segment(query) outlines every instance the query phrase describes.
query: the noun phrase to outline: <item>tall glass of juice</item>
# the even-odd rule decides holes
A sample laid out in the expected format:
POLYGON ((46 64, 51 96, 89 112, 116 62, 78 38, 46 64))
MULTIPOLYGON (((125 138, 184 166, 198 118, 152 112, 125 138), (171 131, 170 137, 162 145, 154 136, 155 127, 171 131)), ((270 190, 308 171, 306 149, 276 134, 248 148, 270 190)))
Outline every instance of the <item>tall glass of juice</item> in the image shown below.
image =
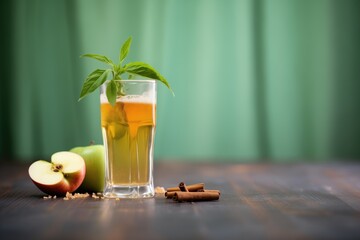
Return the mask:
POLYGON ((119 90, 117 94, 116 103, 113 105, 108 102, 106 95, 106 83, 101 86, 100 100, 101 104, 101 123, 103 140, 105 148, 105 183, 104 196, 110 198, 148 198, 154 196, 153 173, 153 160, 154 138, 156 122, 156 97, 157 93, 155 80, 115 80, 119 90))

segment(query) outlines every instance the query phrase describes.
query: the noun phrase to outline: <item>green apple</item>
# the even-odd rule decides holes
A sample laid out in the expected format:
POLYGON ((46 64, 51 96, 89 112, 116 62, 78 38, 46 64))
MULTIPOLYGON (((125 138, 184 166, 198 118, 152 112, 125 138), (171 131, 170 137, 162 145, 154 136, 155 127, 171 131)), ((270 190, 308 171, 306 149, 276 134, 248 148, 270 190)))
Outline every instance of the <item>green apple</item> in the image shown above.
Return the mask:
POLYGON ((89 146, 72 148, 70 151, 78 154, 83 157, 85 161, 86 169, 86 173, 85 178, 78 190, 80 192, 101 192, 104 190, 105 180, 105 153, 103 145, 91 145, 89 146))

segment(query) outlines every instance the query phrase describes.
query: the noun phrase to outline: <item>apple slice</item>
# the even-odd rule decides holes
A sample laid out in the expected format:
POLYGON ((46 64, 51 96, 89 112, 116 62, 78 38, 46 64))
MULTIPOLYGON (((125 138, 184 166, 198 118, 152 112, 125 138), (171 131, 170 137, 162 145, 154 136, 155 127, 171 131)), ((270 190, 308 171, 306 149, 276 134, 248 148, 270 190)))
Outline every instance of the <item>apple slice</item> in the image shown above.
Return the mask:
POLYGON ((70 152, 64 151, 55 153, 51 157, 51 163, 43 160, 36 161, 30 166, 28 171, 31 179, 38 188, 45 193, 52 195, 57 195, 62 196, 66 194, 66 192, 73 192, 80 186, 84 179, 86 170, 85 162, 83 158, 78 154, 70 152))

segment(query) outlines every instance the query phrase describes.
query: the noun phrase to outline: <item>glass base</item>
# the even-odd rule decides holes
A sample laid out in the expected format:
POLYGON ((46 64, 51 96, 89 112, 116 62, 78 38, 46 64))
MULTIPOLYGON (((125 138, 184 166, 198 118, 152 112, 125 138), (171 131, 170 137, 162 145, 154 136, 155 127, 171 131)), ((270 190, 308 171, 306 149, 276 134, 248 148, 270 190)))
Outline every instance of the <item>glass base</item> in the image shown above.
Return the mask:
POLYGON ((154 197, 154 187, 150 184, 148 185, 132 186, 112 185, 106 186, 104 192, 103 191, 103 196, 107 198, 150 198, 154 197))

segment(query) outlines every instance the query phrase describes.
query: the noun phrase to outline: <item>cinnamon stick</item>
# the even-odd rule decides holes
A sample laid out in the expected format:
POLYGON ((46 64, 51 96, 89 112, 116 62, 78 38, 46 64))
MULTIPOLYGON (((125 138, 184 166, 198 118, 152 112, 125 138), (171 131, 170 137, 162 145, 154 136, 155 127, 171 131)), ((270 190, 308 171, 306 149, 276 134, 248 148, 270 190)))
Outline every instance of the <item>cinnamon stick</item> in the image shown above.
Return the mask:
POLYGON ((185 183, 184 182, 180 182, 179 185, 179 187, 180 191, 185 192, 189 192, 189 191, 185 183))
POLYGON ((221 194, 220 190, 208 190, 202 189, 204 190, 198 190, 198 192, 215 192, 219 194, 220 195, 221 194))
MULTIPOLYGON (((199 190, 204 189, 204 183, 198 183, 196 184, 188 185, 187 188, 189 192, 194 192, 199 190)), ((178 187, 170 187, 172 188, 167 188, 167 190, 165 191, 170 192, 180 191, 182 190, 178 187)))
MULTIPOLYGON (((169 199, 172 199, 174 196, 176 192, 180 192, 182 191, 176 191, 175 193, 175 191, 173 192, 165 192, 165 196, 169 199)), ((212 192, 216 193, 220 195, 221 194, 219 190, 206 190, 202 189, 204 190, 200 190, 196 192, 212 192)))
POLYGON ((181 202, 184 201, 190 202, 201 201, 207 201, 218 200, 220 195, 218 192, 175 192, 173 198, 173 200, 181 202))
POLYGON ((171 199, 172 199, 177 191, 172 191, 174 192, 165 192, 165 194, 166 198, 171 199))

